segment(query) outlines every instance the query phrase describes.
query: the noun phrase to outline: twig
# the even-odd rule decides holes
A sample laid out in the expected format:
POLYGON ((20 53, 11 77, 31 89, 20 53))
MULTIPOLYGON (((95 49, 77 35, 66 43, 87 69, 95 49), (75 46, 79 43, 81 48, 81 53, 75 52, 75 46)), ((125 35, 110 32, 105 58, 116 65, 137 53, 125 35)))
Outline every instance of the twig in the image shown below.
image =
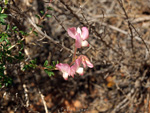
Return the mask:
POLYGON ((45 113, 48 113, 48 109, 46 103, 44 99, 44 95, 42 94, 38 85, 38 83, 35 76, 33 77, 34 79, 34 81, 36 85, 38 91, 41 97, 43 105, 44 105, 45 113))
POLYGON ((128 25, 128 26, 130 33, 131 37, 130 35, 131 39, 132 52, 134 53, 133 46, 134 48, 133 37, 134 39, 133 32, 131 27, 131 23, 129 22, 129 18, 127 13, 125 9, 121 0, 118 0, 119 3, 123 11, 127 21, 128 25))
MULTIPOLYGON (((13 7, 13 11, 14 10, 22 16, 26 18, 27 18, 27 19, 34 28, 32 31, 35 29, 44 37, 45 37, 51 41, 53 43, 59 46, 59 47, 64 49, 67 50, 67 51, 73 53, 71 54, 75 53, 70 49, 66 47, 63 45, 61 45, 59 41, 56 41, 54 40, 49 36, 45 33, 43 33, 37 25, 33 22, 32 21, 29 17, 21 12, 19 12, 21 11, 13 7)), ((20 43, 17 43, 13 45, 8 49, 10 50, 15 47, 15 46, 19 44, 20 43)), ((20 40, 22 41, 26 38, 24 37, 20 40)), ((44 14, 44 16, 45 16, 45 15, 44 14)))
POLYGON ((61 45, 59 41, 56 41, 54 40, 49 36, 45 33, 42 32, 38 26, 34 23, 32 21, 29 17, 28 20, 31 24, 31 25, 35 27, 35 28, 42 36, 47 38, 48 39, 53 43, 57 45, 70 52, 73 54, 74 52, 70 49, 66 47, 63 45, 61 45))
POLYGON ((45 113, 48 113, 48 109, 46 103, 44 99, 44 95, 42 94, 40 90, 39 89, 39 93, 41 97, 44 107, 45 111, 45 113))
POLYGON ((118 0, 119 3, 126 17, 127 23, 128 21, 128 25, 131 35, 131 39, 132 51, 133 49, 133 45, 134 47, 133 42, 133 34, 132 27, 135 31, 139 36, 146 47, 149 52, 149 49, 144 40, 140 35, 135 28, 131 23, 129 20, 128 14, 127 13, 125 9, 121 0, 118 0))
POLYGON ((26 107, 29 107, 29 100, 28 91, 26 85, 27 84, 23 84, 24 91, 25 95, 26 105, 26 107))
POLYGON ((61 26, 65 31, 67 31, 65 27, 63 26, 62 21, 61 23, 55 15, 52 16, 55 18, 55 19, 61 26))
POLYGON ((149 113, 149 104, 150 94, 148 92, 147 97, 146 101, 147 101, 145 105, 145 109, 147 112, 148 113, 149 113))
POLYGON ((131 25, 135 31, 138 35, 139 37, 142 41, 146 47, 149 52, 149 49, 144 40, 136 29, 132 24, 131 25))
POLYGON ((102 23, 100 24, 108 27, 121 33, 128 35, 128 32, 125 31, 119 28, 112 25, 108 25, 107 23, 102 23))
MULTIPOLYGON (((101 25, 106 26, 110 28, 123 34, 128 35, 129 33, 128 32, 121 29, 112 25, 110 25, 106 23, 101 23, 101 25)), ((145 40, 142 40, 142 39, 141 35, 140 37, 136 36, 134 38, 139 41, 140 41, 144 42, 143 41, 147 44, 150 45, 150 42, 145 40)), ((94 19, 92 20, 90 20, 90 22, 94 21, 98 21, 94 19)), ((139 33, 139 35, 140 35, 140 34, 139 33)), ((147 48, 146 47, 146 49, 147 49, 147 48)))
POLYGON ((145 16, 137 18, 130 22, 134 24, 137 23, 145 21, 150 21, 150 16, 145 16))

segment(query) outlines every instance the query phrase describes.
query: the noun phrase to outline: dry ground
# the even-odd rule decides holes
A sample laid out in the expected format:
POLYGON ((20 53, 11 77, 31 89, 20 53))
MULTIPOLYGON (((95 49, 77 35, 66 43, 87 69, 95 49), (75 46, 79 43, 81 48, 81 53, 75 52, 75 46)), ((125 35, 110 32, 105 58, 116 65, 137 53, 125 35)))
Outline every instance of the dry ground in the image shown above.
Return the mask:
MULTIPOLYGON (((0 90, 0 99, 1 97, 0 107, 2 113, 24 113, 28 112, 37 113, 43 113, 47 110, 53 113, 82 113, 80 112, 89 113, 150 113, 150 59, 150 51, 149 53, 150 45, 150 0, 71 0, 55 0, 51 3, 47 0, 23 0, 14 0, 15 3, 10 3, 9 13, 13 15, 18 23, 12 23, 27 31, 30 26, 33 26, 32 22, 37 24, 37 20, 34 15, 39 14, 41 10, 45 10, 46 6, 50 5, 53 10, 49 12, 52 16, 51 18, 46 18, 42 23, 44 29, 36 29, 39 34, 38 37, 32 34, 25 39, 26 58, 31 59, 36 58, 39 65, 42 65, 47 58, 50 62, 58 60, 61 62, 70 62, 72 54, 70 50, 72 50, 74 46, 73 47, 74 40, 69 37, 66 31, 69 27, 87 26, 90 32, 90 35, 88 40, 90 44, 89 48, 80 49, 78 54, 86 54, 94 65, 93 69, 87 68, 83 76, 75 75, 74 79, 70 77, 66 82, 62 77, 62 73, 54 70, 55 76, 49 77, 41 70, 37 70, 26 72, 21 75, 23 81, 19 81, 18 76, 13 74, 14 83, 11 87, 5 88, 0 90), (49 37, 43 37, 45 32, 49 37), (21 13, 25 14, 26 17, 22 16, 21 13), (45 100, 46 104, 45 106, 43 100, 45 100), (29 17, 32 21, 28 21, 29 17), (55 41, 59 41, 58 45, 55 41), (27 96, 25 95, 27 90, 27 96)), ((11 73, 13 73, 13 69, 11 73)))

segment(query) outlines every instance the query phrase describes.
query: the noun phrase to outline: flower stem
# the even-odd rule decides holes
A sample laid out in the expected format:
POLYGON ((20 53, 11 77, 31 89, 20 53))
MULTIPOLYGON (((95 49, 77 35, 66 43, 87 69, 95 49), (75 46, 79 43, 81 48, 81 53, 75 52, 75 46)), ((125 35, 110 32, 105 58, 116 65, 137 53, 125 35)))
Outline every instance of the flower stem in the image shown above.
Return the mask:
POLYGON ((74 55, 73 53, 72 62, 71 61, 70 66, 73 64, 76 58, 76 55, 77 49, 75 45, 74 55))
POLYGON ((73 62, 76 58, 76 56, 77 48, 75 46, 75 49, 73 57, 73 62))

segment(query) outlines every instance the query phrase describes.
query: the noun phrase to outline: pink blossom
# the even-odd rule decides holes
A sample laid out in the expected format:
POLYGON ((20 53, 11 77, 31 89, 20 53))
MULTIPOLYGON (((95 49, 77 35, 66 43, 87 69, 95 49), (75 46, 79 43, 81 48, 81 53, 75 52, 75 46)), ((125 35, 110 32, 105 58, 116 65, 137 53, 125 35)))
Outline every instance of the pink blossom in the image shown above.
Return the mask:
POLYGON ((80 57, 79 59, 78 57, 75 61, 74 65, 71 66, 71 71, 74 75, 75 73, 75 72, 79 74, 79 75, 83 75, 83 69, 84 68, 80 67, 81 61, 80 57))
POLYGON ((66 81, 68 79, 68 75, 69 76, 75 77, 74 76, 77 72, 79 75, 83 75, 84 74, 83 71, 83 67, 85 68, 87 66, 91 68, 93 68, 93 65, 87 57, 83 55, 80 55, 75 61, 73 65, 71 66, 67 64, 64 64, 60 63, 56 65, 56 68, 62 72, 63 73, 63 77, 66 81), (82 62, 83 66, 82 68, 81 66, 80 66, 82 62))
POLYGON ((60 63, 56 65, 56 68, 62 72, 63 73, 63 77, 66 81, 68 78, 68 76, 70 76, 74 77, 74 75, 76 72, 80 75, 83 75, 83 68, 79 67, 81 62, 81 59, 76 59, 74 64, 71 66, 67 65, 69 64, 64 64, 60 63))
POLYGON ((89 46, 89 43, 85 40, 88 39, 89 35, 89 32, 87 27, 82 27, 82 32, 81 30, 78 26, 77 30, 75 27, 71 27, 73 28, 69 28, 67 31, 69 36, 76 40, 75 46, 78 48, 85 47, 89 46))
POLYGON ((87 57, 83 55, 80 56, 81 60, 82 63, 85 69, 86 65, 91 68, 95 67, 93 65, 87 57))
POLYGON ((84 74, 83 71, 83 67, 85 68, 87 66, 91 68, 93 68, 93 65, 87 57, 83 55, 80 55, 75 61, 74 65, 71 67, 71 71, 73 74, 74 75, 76 73, 80 74, 78 75, 83 75, 84 74), (82 62, 83 66, 82 68, 81 66, 80 66, 82 62), (74 72, 74 70, 75 70, 75 71, 74 72))
POLYGON ((60 63, 56 65, 56 69, 57 68, 63 73, 63 77, 66 81, 68 78, 69 75, 70 77, 70 66, 68 64, 64 64, 60 63))

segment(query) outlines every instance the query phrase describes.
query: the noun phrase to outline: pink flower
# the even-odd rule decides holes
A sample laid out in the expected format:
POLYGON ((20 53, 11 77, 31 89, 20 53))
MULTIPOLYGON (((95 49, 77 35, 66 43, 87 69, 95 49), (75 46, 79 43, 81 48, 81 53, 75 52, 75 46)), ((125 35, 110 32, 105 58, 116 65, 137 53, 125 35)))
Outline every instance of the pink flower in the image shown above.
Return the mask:
POLYGON ((83 69, 84 66, 85 69, 86 65, 91 68, 93 68, 93 65, 87 57, 83 55, 80 55, 75 61, 74 65, 72 66, 71 67, 71 72, 73 72, 73 76, 76 72, 77 73, 80 75, 81 75, 85 74, 83 73, 83 69), (81 66, 80 68, 81 63, 83 64, 83 66, 82 68, 81 66), (74 72, 74 70, 75 70, 75 71, 74 72))
POLYGON ((81 57, 81 58, 82 63, 85 69, 86 65, 91 68, 95 67, 93 65, 87 57, 83 55, 80 55, 82 56, 78 56, 81 57))
POLYGON ((79 57, 77 60, 76 58, 74 65, 71 66, 71 72, 74 76, 75 72, 79 74, 79 75, 83 75, 83 68, 81 66, 80 68, 81 60, 79 57))
POLYGON ((60 63, 56 65, 56 69, 57 68, 63 73, 63 77, 66 81, 68 78, 69 75, 70 77, 70 66, 68 64, 64 64, 60 63))
POLYGON ((60 63, 56 65, 56 68, 59 70, 63 73, 63 77, 66 81, 68 78, 68 76, 70 76, 74 77, 74 75, 76 72, 81 75, 83 75, 83 68, 79 67, 81 62, 81 59, 76 59, 74 64, 71 66, 67 65, 69 64, 64 64, 60 63))
POLYGON ((93 65, 86 56, 82 55, 77 58, 72 66, 68 65, 69 64, 64 64, 60 63, 56 65, 56 68, 62 72, 63 73, 63 77, 66 81, 68 78, 68 76, 70 76, 74 77, 74 74, 78 73, 79 75, 83 75, 84 73, 83 72, 83 67, 86 68, 85 67, 87 66, 91 68, 93 68, 93 65), (80 68, 81 63, 83 64, 83 66, 82 68, 81 66, 80 68))
POLYGON ((75 27, 71 27, 73 28, 69 28, 67 31, 69 36, 76 40, 75 46, 78 48, 85 47, 89 46, 89 43, 85 40, 88 39, 89 35, 89 32, 87 27, 82 27, 82 32, 81 30, 78 26, 77 30, 75 27))

